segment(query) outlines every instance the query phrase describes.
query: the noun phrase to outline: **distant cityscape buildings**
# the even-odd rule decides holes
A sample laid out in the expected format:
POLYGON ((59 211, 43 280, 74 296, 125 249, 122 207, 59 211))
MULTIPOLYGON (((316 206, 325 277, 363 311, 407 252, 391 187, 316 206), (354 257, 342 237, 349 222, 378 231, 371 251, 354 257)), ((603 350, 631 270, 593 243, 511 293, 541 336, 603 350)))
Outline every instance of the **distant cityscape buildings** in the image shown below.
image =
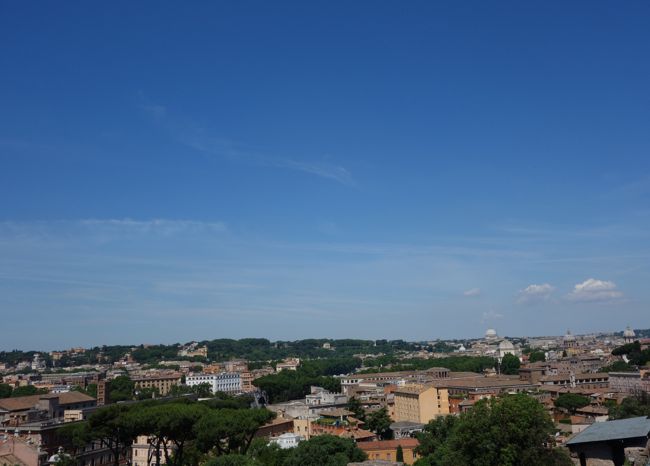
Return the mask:
MULTIPOLYGON (((317 358, 291 356, 273 361, 249 361, 239 356, 216 362, 208 344, 194 342, 178 346, 167 352, 171 357, 138 362, 148 345, 127 348, 112 356, 108 349, 91 351, 78 348, 47 353, 30 352, 23 358, 0 361, 2 383, 18 393, 24 389, 31 395, 0 398, 0 465, 44 466, 67 455, 66 447, 61 450, 55 433, 61 425, 84 421, 99 407, 125 400, 133 404, 139 399, 192 396, 196 399, 197 387, 206 385, 210 394, 222 393, 235 397, 249 393, 251 403, 275 412, 277 418, 261 428, 257 434, 284 449, 295 448, 300 442, 325 434, 352 439, 369 456, 368 464, 397 460, 398 446, 405 464, 411 464, 417 459, 415 435, 431 420, 471 411, 477 402, 506 394, 526 393, 538 400, 559 426, 558 442, 562 442, 595 424, 607 420, 608 406, 618 405, 627 397, 650 392, 650 367, 632 367, 625 356, 612 354, 613 349, 634 343, 644 350, 650 347, 649 333, 643 330, 640 336, 629 325, 620 333, 575 336, 569 329, 563 335, 533 338, 500 336, 494 328, 488 328, 482 338, 457 341, 435 341, 406 345, 407 349, 396 349, 390 358, 401 364, 417 361, 429 368, 420 370, 395 370, 377 363, 385 354, 374 349, 387 343, 376 341, 367 347, 375 352, 346 355, 364 362, 364 367, 338 374, 333 379, 340 383, 340 393, 314 384, 302 397, 269 403, 268 396, 258 385, 264 376, 285 379, 304 376, 305 367, 331 357, 334 361, 345 343, 318 342, 306 352, 319 352, 317 358), (460 356, 495 362, 475 372, 454 370, 437 365, 439 361, 452 362, 460 356), (384 440, 369 428, 368 417, 383 410, 387 413, 394 440, 384 440), (589 403, 573 412, 562 411, 554 403, 566 393, 584 396, 589 403), (505 370, 506 362, 514 361, 518 364, 505 370), (359 404, 356 412, 352 410, 351 401, 359 404), (358 408, 365 412, 365 420, 359 417, 358 408), (623 367, 629 371, 611 370, 623 367)), ((137 466, 152 466, 152 450, 147 436, 138 436, 123 460, 137 466)), ((111 452, 96 442, 83 453, 81 466, 107 466, 112 461, 111 452)), ((582 440, 573 443, 572 450, 579 454, 590 451, 582 440)))

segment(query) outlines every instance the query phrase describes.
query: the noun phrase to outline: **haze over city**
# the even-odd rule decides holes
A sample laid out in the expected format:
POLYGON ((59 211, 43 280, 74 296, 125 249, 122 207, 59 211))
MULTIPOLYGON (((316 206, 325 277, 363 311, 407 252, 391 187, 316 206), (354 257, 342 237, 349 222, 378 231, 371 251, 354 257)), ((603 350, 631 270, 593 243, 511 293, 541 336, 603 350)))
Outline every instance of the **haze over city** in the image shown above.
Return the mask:
POLYGON ((306 2, 156 3, 2 3, 0 14, 0 349, 53 349, 102 344, 169 343, 218 338, 260 337, 291 340, 313 337, 423 340, 479 337, 491 326, 504 336, 563 335, 569 327, 575 334, 648 327, 650 265, 650 59, 649 3, 575 2, 534 3, 306 2))

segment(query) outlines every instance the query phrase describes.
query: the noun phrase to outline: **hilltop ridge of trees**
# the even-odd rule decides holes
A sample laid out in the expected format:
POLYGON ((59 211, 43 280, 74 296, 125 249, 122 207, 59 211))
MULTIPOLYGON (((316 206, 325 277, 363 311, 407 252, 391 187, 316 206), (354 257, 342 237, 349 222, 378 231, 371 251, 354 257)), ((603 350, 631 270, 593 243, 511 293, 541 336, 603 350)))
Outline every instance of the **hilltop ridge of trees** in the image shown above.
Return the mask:
POLYGON ((197 356, 190 357, 177 355, 183 345, 179 343, 151 345, 106 345, 93 347, 74 355, 65 354, 55 364, 47 352, 12 350, 14 351, 0 351, 0 361, 13 366, 22 361, 30 361, 36 353, 41 354, 49 369, 55 366, 59 368, 102 362, 110 364, 118 361, 128 354, 138 363, 147 364, 154 364, 164 360, 187 360, 200 362, 217 361, 240 358, 250 361, 271 361, 295 357, 309 359, 350 357, 356 354, 393 354, 399 351, 410 351, 426 348, 426 345, 398 340, 328 339, 307 339, 291 341, 273 341, 263 338, 252 338, 236 339, 221 338, 210 340, 204 340, 197 342, 199 346, 206 346, 208 350, 208 359, 197 356), (323 348, 326 343, 333 349, 323 348))

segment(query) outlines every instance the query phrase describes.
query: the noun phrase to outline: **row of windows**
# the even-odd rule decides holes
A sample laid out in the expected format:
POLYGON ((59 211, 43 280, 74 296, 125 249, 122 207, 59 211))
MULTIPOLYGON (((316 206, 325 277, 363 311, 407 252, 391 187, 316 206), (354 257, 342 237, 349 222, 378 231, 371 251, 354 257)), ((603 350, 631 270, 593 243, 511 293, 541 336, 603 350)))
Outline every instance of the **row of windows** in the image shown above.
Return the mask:
POLYGON ((187 378, 190 379, 199 379, 203 380, 208 379, 212 379, 233 378, 241 378, 237 375, 238 376, 226 375, 207 375, 205 376, 191 376, 187 378))

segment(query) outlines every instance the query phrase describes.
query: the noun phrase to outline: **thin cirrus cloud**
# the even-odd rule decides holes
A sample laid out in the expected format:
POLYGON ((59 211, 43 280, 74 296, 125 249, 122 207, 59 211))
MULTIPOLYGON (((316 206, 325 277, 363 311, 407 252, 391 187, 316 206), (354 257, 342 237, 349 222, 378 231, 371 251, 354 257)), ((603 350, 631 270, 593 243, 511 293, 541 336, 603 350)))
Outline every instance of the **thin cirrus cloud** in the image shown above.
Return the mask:
POLYGON ((128 218, 121 219, 87 219, 79 221, 79 225, 85 227, 93 229, 113 230, 117 232, 150 233, 158 233, 168 235, 183 232, 223 232, 227 230, 226 225, 222 222, 211 222, 188 220, 165 219, 136 220, 128 218))
POLYGON ((463 292, 463 295, 466 297, 476 297, 480 295, 482 293, 481 292, 480 288, 472 288, 463 292))
POLYGON ((569 293, 568 298, 570 301, 579 302, 606 302, 619 299, 623 297, 623 293, 617 289, 617 286, 614 282, 589 278, 583 282, 575 285, 573 290, 569 293))
POLYGON ((217 234, 229 231, 224 222, 217 222, 160 218, 141 220, 126 218, 114 218, 98 219, 92 218, 90 219, 20 222, 7 221, 0 222, 0 240, 39 238, 43 240, 62 239, 72 236, 82 238, 141 237, 169 237, 177 235, 210 234, 217 234))
POLYGON ((517 302, 521 304, 548 301, 551 297, 555 289, 553 286, 547 283, 542 284, 532 284, 523 289, 519 291, 518 295, 517 302))
POLYGON ((503 319, 504 315, 493 310, 489 310, 491 311, 483 312, 482 317, 482 323, 499 319, 503 319))
POLYGON ((140 105, 140 109, 150 116, 152 120, 166 128, 173 138, 182 144, 204 154, 230 160, 249 165, 285 169, 305 173, 336 182, 349 187, 356 187, 357 185, 350 171, 344 167, 326 162, 316 161, 298 160, 291 158, 275 156, 249 148, 242 144, 218 137, 192 122, 179 123, 173 120, 166 106, 155 104, 147 105, 140 105))

